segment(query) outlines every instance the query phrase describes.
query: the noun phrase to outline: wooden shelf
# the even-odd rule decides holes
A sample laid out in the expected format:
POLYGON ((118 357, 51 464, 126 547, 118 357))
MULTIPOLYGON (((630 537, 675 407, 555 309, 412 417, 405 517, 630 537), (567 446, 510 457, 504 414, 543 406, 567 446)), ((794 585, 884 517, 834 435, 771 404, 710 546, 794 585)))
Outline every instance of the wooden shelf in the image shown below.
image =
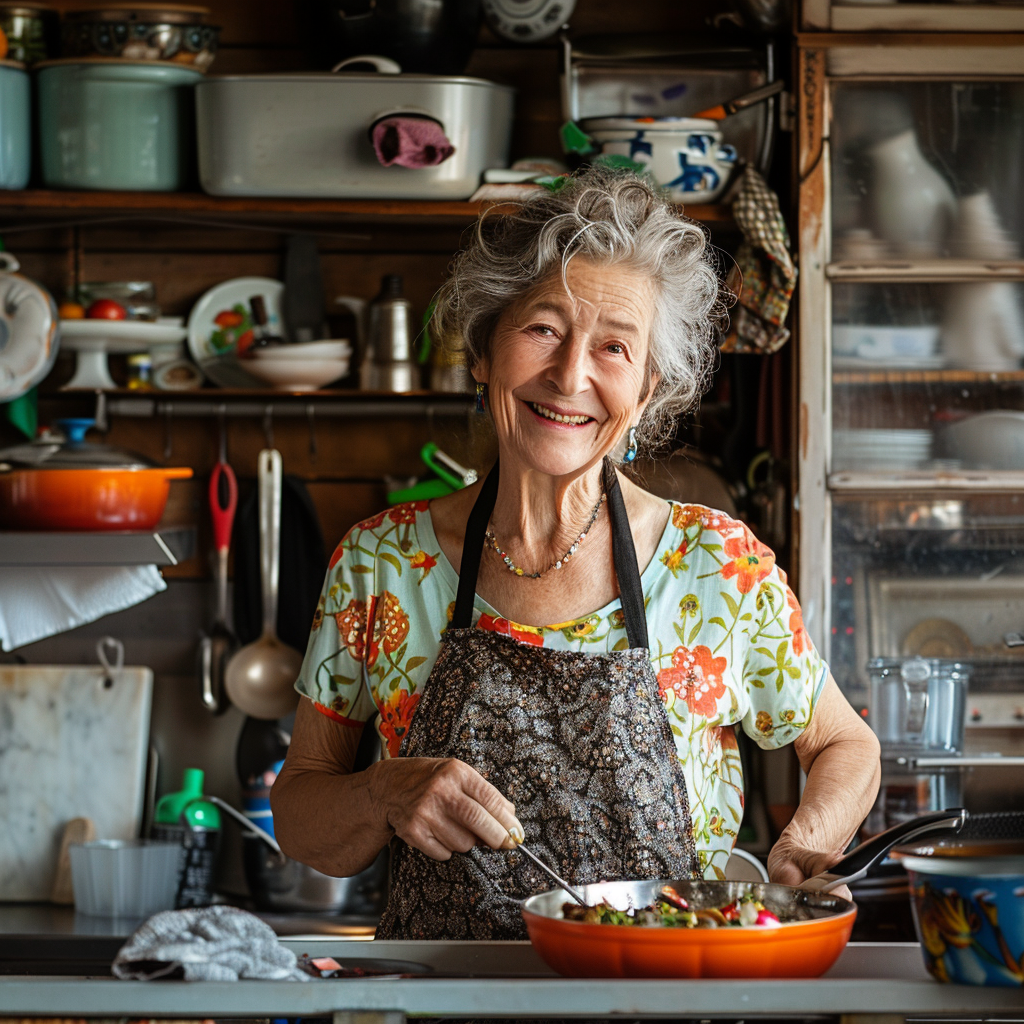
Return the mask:
MULTIPOLYGON (((217 220, 241 223, 256 221, 284 225, 307 222, 326 224, 374 224, 423 223, 456 225, 471 223, 485 208, 492 207, 499 212, 505 204, 477 203, 453 201, 383 200, 342 200, 212 196, 204 193, 179 193, 25 190, 0 193, 0 221, 9 223, 38 220, 82 224, 120 219, 172 218, 176 219, 217 220)), ((729 206, 713 204, 690 204, 685 210, 687 216, 704 223, 733 223, 729 206)))
POLYGON ((896 370, 873 369, 860 371, 835 371, 831 379, 836 386, 941 384, 946 385, 981 384, 1008 384, 1024 382, 1024 370, 1002 371, 978 371, 958 369, 943 369, 921 370, 906 369, 896 370))
POLYGON ((125 398, 161 401, 196 401, 221 402, 285 400, 307 402, 313 399, 321 400, 362 402, 367 401, 392 401, 396 403, 429 400, 467 404, 475 400, 474 394, 467 392, 442 392, 423 389, 406 392, 398 392, 351 389, 319 389, 311 391, 292 391, 276 389, 252 389, 205 387, 192 390, 140 390, 125 388, 104 389, 68 388, 39 393, 41 399, 58 399, 62 397, 77 397, 103 395, 113 398, 125 398))
POLYGON ((912 259, 897 257, 881 257, 876 259, 856 260, 835 260, 826 265, 825 272, 829 280, 837 281, 871 283, 892 283, 896 282, 915 283, 954 283, 964 281, 1024 281, 1024 260, 912 259))
POLYGON ((827 482, 828 488, 833 491, 856 492, 934 492, 957 491, 994 492, 1016 492, 1024 489, 1024 471, 944 470, 879 470, 872 471, 836 471, 829 475, 827 482))

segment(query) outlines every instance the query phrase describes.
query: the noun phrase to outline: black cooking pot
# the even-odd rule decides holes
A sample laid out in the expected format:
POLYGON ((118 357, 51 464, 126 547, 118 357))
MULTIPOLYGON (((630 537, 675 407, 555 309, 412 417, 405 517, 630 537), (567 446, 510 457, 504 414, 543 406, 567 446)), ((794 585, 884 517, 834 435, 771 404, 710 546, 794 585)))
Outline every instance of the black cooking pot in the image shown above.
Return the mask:
POLYGON ((391 58, 406 72, 452 75, 463 73, 475 46, 481 19, 481 0, 302 0, 299 8, 303 34, 317 63, 327 68, 348 57, 370 53, 391 58))

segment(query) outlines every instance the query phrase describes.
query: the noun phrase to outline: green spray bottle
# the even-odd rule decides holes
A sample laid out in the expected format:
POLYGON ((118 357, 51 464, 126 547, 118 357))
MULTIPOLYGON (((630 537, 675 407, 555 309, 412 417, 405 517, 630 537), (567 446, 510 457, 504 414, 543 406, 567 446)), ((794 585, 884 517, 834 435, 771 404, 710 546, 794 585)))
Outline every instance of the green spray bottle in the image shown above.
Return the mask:
POLYGON ((186 768, 183 773, 182 790, 166 794, 157 801, 151 833, 154 839, 179 842, 183 850, 175 908, 206 906, 212 901, 214 873, 221 829, 220 809, 203 797, 204 772, 197 768, 186 768))

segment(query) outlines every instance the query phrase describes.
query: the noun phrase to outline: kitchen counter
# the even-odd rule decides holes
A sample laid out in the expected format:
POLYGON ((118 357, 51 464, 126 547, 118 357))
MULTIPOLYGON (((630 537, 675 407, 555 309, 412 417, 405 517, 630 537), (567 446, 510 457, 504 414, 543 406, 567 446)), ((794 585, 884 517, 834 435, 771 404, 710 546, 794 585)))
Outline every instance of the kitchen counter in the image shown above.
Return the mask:
POLYGON ((852 943, 826 977, 814 980, 676 981, 569 980, 553 976, 528 943, 424 942, 380 942, 311 936, 282 940, 296 952, 347 958, 383 958, 427 964, 440 978, 312 980, 308 983, 252 981, 230 983, 126 982, 105 978, 6 977, 0 980, 0 1007, 5 1015, 51 1017, 287 1017, 337 1014, 337 1024, 350 1024, 356 1012, 360 1024, 400 1024, 405 1015, 460 1017, 611 1017, 625 1014, 652 1017, 724 1018, 833 1016, 840 1017, 926 1017, 976 1021, 1020 1018, 1024 1000, 1020 989, 975 988, 935 983, 925 972, 916 943, 852 943))
MULTIPOLYGON (((73 908, 44 903, 0 903, 0 975, 48 974, 109 975, 109 966, 119 948, 142 920, 95 917, 75 913, 73 908)), ((372 939, 376 924, 376 919, 333 915, 322 916, 255 912, 281 937, 300 935, 328 936, 337 939, 372 939)))

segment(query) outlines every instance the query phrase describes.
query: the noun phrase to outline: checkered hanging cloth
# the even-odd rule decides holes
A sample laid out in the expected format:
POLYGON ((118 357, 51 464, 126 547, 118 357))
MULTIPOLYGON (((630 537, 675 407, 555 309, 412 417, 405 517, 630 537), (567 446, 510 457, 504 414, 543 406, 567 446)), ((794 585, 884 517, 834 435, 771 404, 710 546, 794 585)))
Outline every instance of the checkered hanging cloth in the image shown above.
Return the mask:
POLYGON ((780 350, 791 333, 784 325, 798 274, 790 252, 790 240, 779 206, 778 198, 758 172, 749 166, 745 170, 732 208, 735 220, 745 237, 736 253, 736 264, 728 276, 727 285, 738 298, 729 329, 721 348, 727 352, 768 354, 780 350))

